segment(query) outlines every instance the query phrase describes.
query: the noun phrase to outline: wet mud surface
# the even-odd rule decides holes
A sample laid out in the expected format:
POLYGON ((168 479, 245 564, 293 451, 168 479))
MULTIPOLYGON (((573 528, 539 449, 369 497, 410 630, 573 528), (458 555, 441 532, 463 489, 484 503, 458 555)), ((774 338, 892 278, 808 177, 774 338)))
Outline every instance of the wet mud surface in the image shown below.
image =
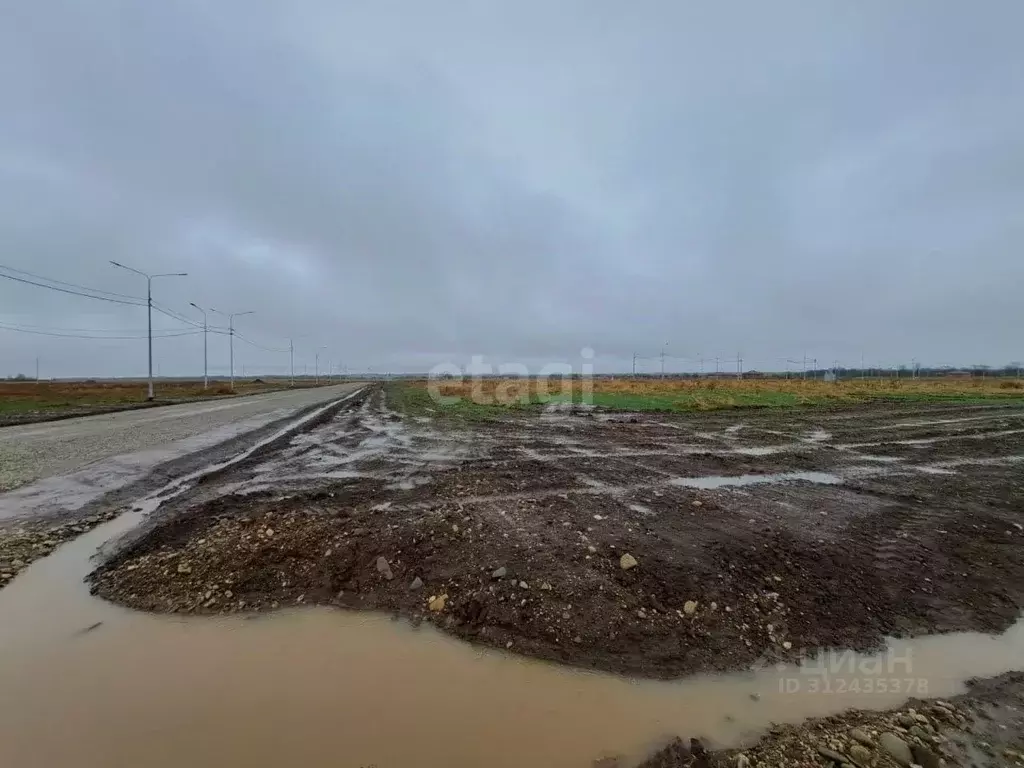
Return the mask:
POLYGON ((884 636, 959 630, 1001 631, 1018 617, 1024 598, 1024 412, 1013 407, 879 405, 854 409, 736 412, 705 415, 547 413, 466 424, 392 412, 379 388, 327 421, 211 479, 165 506, 145 529, 89 577, 94 593, 137 609, 169 613, 259 612, 302 603, 393 611, 416 622, 428 621, 464 639, 558 662, 647 677, 675 677, 699 671, 731 670, 811 655, 823 647, 875 649, 884 636))
MULTIPOLYGON (((881 712, 854 709, 831 717, 810 719, 798 725, 777 726, 748 747, 719 751, 711 751, 698 739, 676 739, 637 768, 711 768, 769 766, 776 768, 811 766, 858 766, 891 767, 913 765, 934 768, 944 765, 990 767, 1024 765, 1024 673, 1010 672, 991 679, 970 681, 968 693, 946 700, 911 700, 898 709, 881 712)), ((600 768, 621 768, 621 762, 608 759, 600 768)))

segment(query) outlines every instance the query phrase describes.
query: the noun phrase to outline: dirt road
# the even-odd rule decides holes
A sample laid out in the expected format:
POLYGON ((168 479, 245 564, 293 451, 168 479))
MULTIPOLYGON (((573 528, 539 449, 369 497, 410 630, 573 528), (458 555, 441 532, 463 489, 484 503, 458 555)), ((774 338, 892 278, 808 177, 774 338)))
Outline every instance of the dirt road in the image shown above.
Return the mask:
POLYGON ((690 416, 552 413, 469 424, 435 422, 429 415, 405 416, 392 412, 379 389, 361 403, 255 463, 240 466, 166 508, 165 522, 95 575, 94 588, 101 596, 149 611, 201 613, 265 610, 300 602, 393 610, 476 642, 580 666, 657 678, 798 659, 822 648, 877 649, 884 636, 963 630, 1002 631, 1015 620, 1024 601, 1024 494, 1024 410, 1010 407, 884 406, 846 410, 769 411, 690 416))

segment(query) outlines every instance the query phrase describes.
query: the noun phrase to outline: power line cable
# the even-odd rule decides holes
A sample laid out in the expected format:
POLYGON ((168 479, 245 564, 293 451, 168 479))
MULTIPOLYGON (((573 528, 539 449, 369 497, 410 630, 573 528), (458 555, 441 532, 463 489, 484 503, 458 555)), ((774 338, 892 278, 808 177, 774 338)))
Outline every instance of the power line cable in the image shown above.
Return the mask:
POLYGON ((242 341, 247 343, 256 348, 271 352, 280 353, 289 351, 288 348, 281 349, 268 347, 257 343, 250 340, 240 334, 236 330, 233 335, 242 341))
MULTIPOLYGON (((0 330, 6 330, 37 335, 66 338, 76 338, 96 340, 138 340, 147 338, 146 334, 140 335, 117 335, 99 336, 68 332, 41 331, 15 327, 0 323, 0 330)), ((154 335, 154 338, 171 338, 185 336, 198 335, 201 331, 186 331, 182 332, 154 335)))
POLYGON ((162 305, 155 301, 152 302, 153 309, 167 316, 199 329, 203 329, 203 323, 195 321, 169 308, 162 305))
POLYGON ((42 276, 23 270, 4 265, 0 265, 0 269, 19 274, 37 280, 41 280, 48 283, 52 283, 95 293, 102 294, 119 298, 145 302, 143 298, 121 293, 108 291, 100 289, 95 289, 68 282, 42 276))
MULTIPOLYGON (((80 333, 97 334, 137 334, 139 338, 145 338, 149 332, 145 329, 104 329, 82 328, 69 328, 41 326, 19 323, 14 323, 0 320, 0 326, 13 330, 80 333)), ((183 329, 158 329, 153 331, 154 336, 175 332, 183 329)))
POLYGON ((0 273, 0 277, 18 282, 45 288, 60 292, 119 304, 137 306, 145 306, 145 300, 138 301, 134 300, 130 301, 91 294, 60 287, 53 285, 49 285, 18 277, 11 275, 0 273))

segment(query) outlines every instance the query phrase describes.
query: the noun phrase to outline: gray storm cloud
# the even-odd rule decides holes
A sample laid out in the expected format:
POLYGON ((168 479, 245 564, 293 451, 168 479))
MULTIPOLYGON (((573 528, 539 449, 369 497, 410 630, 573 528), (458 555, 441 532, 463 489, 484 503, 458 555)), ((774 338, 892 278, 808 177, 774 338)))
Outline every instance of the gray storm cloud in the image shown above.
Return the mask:
MULTIPOLYGON (((314 350, 352 370, 423 371, 444 360, 576 361, 583 346, 596 349, 598 370, 628 369, 633 354, 704 358, 744 356, 746 367, 777 368, 804 354, 829 362, 1001 364, 1021 357, 1024 224, 1023 6, 1017 2, 714 3, 517 2, 177 2, 8 0, 0 30, 0 264, 70 282, 139 296, 145 281, 107 265, 111 258, 151 271, 188 271, 189 277, 157 284, 160 304, 199 320, 189 303, 255 313, 238 324, 261 348, 242 343, 236 351, 248 371, 285 372, 289 338, 294 338, 300 365, 312 365, 314 350)), ((2 373, 31 372, 37 355, 48 375, 130 375, 145 372, 142 341, 61 338, 45 332, 100 329, 135 336, 145 327, 145 310, 0 280, 0 318, 3 353, 2 373)), ((183 375, 201 368, 201 336, 174 336, 156 341, 161 373, 183 375)), ((226 338, 213 338, 214 367, 226 368, 226 338)), ((158 314, 160 330, 192 328, 158 314)))

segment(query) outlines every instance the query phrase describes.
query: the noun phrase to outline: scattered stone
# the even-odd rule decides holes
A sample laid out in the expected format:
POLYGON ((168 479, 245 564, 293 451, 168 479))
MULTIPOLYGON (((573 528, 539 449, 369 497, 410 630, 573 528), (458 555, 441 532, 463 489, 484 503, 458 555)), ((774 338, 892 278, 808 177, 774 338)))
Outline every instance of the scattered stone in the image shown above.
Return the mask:
POLYGON ((274 530, 271 528, 267 528, 265 531, 265 535, 268 537, 273 537, 274 535, 274 530))
POLYGON ((851 759, 857 764, 865 767, 870 765, 872 754, 871 750, 859 743, 855 743, 849 747, 848 751, 851 759))
POLYGON ((553 588, 551 584, 547 582, 543 582, 540 586, 541 591, 551 591, 553 588))
POLYGON ((423 580, 417 575, 412 582, 409 587, 410 591, 417 591, 421 589, 424 585, 423 580))
POLYGON ((387 580, 393 580, 394 576, 389 563, 387 559, 382 556, 379 556, 376 561, 376 571, 387 580))
POLYGON ((703 502, 699 500, 694 500, 691 505, 698 508, 703 506, 703 502))
POLYGON ((862 728, 855 727, 850 730, 849 734, 852 739, 861 744, 870 747, 874 747, 874 742, 868 733, 862 728))
POLYGON ((943 761, 938 755, 928 748, 917 744, 911 746, 914 763, 921 766, 921 768, 941 768, 943 761))
POLYGON ((445 593, 439 596, 431 597, 428 603, 428 607, 431 612, 440 612, 444 610, 448 596, 445 593))
POLYGON ((894 759, 899 765, 907 767, 913 763, 913 756, 910 748, 905 741, 892 732, 883 732, 879 738, 879 745, 881 749, 894 759))
POLYGON ((760 701, 762 696, 758 693, 755 692, 750 694, 750 699, 756 702, 760 701))
POLYGON ((740 753, 737 757, 736 764, 737 768, 751 768, 751 762, 749 758, 744 753, 740 753))
POLYGON ((785 650, 791 650, 792 648, 792 643, 789 641, 785 641, 781 644, 785 650))
POLYGON ((697 610, 698 604, 695 600, 689 600, 684 603, 683 609, 684 613, 688 616, 694 615, 697 610))
POLYGON ((491 577, 496 580, 505 578, 508 572, 507 567, 501 566, 492 572, 491 577))
POLYGON ((520 588, 525 590, 529 589, 529 587, 528 583, 524 581, 519 581, 519 586, 520 588))
POLYGON ((177 572, 180 574, 190 574, 192 571, 191 567, 186 563, 180 563, 177 567, 177 572))
POLYGON ((629 570, 637 566, 639 562, 628 552, 622 555, 620 559, 620 566, 622 570, 629 570))
POLYGON ((901 726, 908 729, 916 724, 914 716, 908 713, 901 713, 896 717, 896 722, 901 726))
POLYGON ((846 756, 829 748, 819 746, 817 750, 819 754, 827 759, 839 764, 842 764, 848 762, 846 756))

